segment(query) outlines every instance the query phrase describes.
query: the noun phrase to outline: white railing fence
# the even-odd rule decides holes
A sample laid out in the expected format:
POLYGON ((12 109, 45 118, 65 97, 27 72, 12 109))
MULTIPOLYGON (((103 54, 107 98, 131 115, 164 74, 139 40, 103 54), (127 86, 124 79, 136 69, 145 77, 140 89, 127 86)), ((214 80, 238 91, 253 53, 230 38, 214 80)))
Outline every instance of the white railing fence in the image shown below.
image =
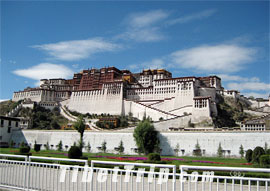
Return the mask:
POLYGON ((152 164, 144 163, 134 163, 107 161, 91 161, 90 168, 86 160, 68 159, 45 157, 40 157, 32 156, 28 157, 21 155, 6 155, 0 154, 0 188, 6 188, 23 190, 82 191, 86 190, 97 191, 129 191, 158 191, 174 191, 178 190, 183 191, 236 191, 254 191, 270 191, 270 169, 254 168, 215 167, 203 166, 189 166, 183 165, 179 167, 180 172, 177 172, 177 167, 174 165, 152 164), (59 164, 59 162, 77 162, 70 165, 59 164), (250 176, 250 173, 261 173, 256 177, 250 176), (45 161, 55 162, 57 163, 45 163, 45 161), (82 163, 82 166, 77 165, 82 163), (42 160, 43 162, 37 161, 42 160))

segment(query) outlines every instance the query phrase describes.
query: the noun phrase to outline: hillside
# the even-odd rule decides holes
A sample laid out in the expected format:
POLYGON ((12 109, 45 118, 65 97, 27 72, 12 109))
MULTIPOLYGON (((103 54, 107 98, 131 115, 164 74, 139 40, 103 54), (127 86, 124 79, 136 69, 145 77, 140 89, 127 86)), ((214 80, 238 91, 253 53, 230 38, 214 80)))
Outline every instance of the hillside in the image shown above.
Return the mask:
POLYGON ((252 118, 253 116, 244 112, 243 113, 244 109, 248 109, 249 107, 248 103, 243 100, 239 99, 235 99, 228 97, 223 97, 218 94, 217 95, 217 101, 218 99, 217 107, 218 115, 217 117, 213 117, 213 120, 216 127, 234 127, 239 126, 236 124, 244 120, 252 118))
MULTIPOLYGON (((52 111, 50 110, 35 104, 34 109, 26 108, 22 108, 19 112, 16 117, 24 117, 28 119, 29 119, 30 123, 29 129, 60 129, 60 128, 68 123, 68 120, 61 115, 60 116, 60 112, 58 108, 54 108, 52 111)), ((19 104, 19 102, 7 101, 3 102, 1 102, 0 105, 1 115, 5 115, 19 104)))
POLYGON ((18 105, 19 105, 20 102, 15 102, 11 100, 6 101, 0 102, 0 115, 5 115, 7 114, 18 105))

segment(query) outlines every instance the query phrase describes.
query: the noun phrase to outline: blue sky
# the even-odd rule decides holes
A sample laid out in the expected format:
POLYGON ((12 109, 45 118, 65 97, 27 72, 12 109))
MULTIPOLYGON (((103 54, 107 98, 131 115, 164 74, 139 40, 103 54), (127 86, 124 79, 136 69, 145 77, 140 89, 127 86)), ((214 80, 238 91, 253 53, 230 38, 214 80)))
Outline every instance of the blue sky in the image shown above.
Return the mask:
POLYGON ((53 2, 49 1, 27 1, 23 2, 15 1, 1 1, 1 80, 0 99, 10 99, 14 91, 22 90, 29 86, 34 88, 40 79, 60 77, 65 78, 72 78, 74 72, 93 67, 98 68, 106 66, 113 66, 123 69, 130 69, 133 73, 148 68, 164 68, 172 72, 174 77, 187 76, 205 76, 214 74, 221 77, 223 85, 226 89, 236 89, 246 96, 267 97, 270 92, 269 65, 269 1, 205 2, 180 2, 172 1, 168 2, 158 1, 147 2, 143 1, 126 2, 122 1, 116 2, 105 1, 97 2, 82 1, 78 2, 62 1, 53 2))

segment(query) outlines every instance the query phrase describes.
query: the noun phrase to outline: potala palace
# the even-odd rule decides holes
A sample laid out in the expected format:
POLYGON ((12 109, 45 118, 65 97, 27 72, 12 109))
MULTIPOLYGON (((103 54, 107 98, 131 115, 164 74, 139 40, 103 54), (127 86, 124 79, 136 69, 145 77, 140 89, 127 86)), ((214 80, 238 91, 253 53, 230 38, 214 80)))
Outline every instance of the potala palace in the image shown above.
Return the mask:
MULTIPOLYGON (((221 143, 223 149, 228 155, 239 156, 239 147, 242 143, 245 148, 253 148, 258 145, 262 146, 269 141, 269 134, 270 102, 266 99, 249 99, 244 97, 236 90, 226 90, 222 87, 221 80, 218 76, 194 77, 172 77, 171 73, 165 69, 145 70, 139 73, 132 73, 127 70, 120 70, 114 67, 84 70, 79 73, 75 73, 72 79, 42 79, 38 88, 27 88, 22 91, 14 92, 12 101, 25 100, 17 108, 24 107, 33 107, 33 101, 49 109, 59 107, 62 115, 70 121, 76 121, 67 110, 91 114, 132 115, 137 118, 141 119, 148 116, 152 118, 154 126, 160 133, 162 155, 173 155, 175 146, 179 143, 184 155, 192 155, 195 143, 200 142, 202 150, 206 150, 204 156, 211 156, 215 155, 218 144, 221 143), (247 101, 250 109, 243 111, 259 117, 242 122, 238 130, 214 129, 213 118, 218 115, 219 100, 221 96, 227 99, 247 101), (189 128, 188 123, 196 123, 196 128, 189 128)), ((79 139, 79 135, 76 131, 42 130, 27 129, 22 126, 23 121, 15 118, 16 107, 6 116, 1 116, 1 126, 6 127, 1 129, 6 135, 2 141, 8 143, 12 140, 17 146, 23 141, 33 145, 35 141, 43 145, 48 142, 52 145, 57 145, 60 139, 66 147, 71 145, 79 139)), ((100 130, 95 128, 95 119, 91 119, 88 125, 91 126, 91 130, 85 133, 85 142, 90 142, 93 152, 99 152, 98 149, 104 140, 108 143, 108 152, 114 152, 114 147, 123 139, 126 154, 136 154, 135 150, 136 146, 132 134, 134 127, 113 130, 100 130)))
POLYGON ((12 101, 17 101, 27 99, 37 102, 41 105, 48 108, 52 108, 56 106, 64 106, 70 110, 82 113, 98 114, 107 113, 113 115, 125 115, 132 113, 135 118, 142 119, 144 115, 151 117, 153 121, 157 121, 161 118, 165 120, 172 119, 178 119, 177 123, 186 123, 189 121, 196 123, 203 121, 207 121, 211 123, 212 117, 217 115, 216 101, 216 95, 228 96, 235 97, 240 96, 238 92, 234 90, 229 91, 224 89, 221 84, 221 80, 218 76, 196 77, 192 76, 188 77, 172 77, 171 73, 164 69, 144 70, 140 73, 132 73, 128 70, 120 70, 114 67, 105 67, 107 68, 82 70, 80 73, 75 73, 72 79, 41 79, 39 88, 27 88, 22 91, 14 92, 12 101))

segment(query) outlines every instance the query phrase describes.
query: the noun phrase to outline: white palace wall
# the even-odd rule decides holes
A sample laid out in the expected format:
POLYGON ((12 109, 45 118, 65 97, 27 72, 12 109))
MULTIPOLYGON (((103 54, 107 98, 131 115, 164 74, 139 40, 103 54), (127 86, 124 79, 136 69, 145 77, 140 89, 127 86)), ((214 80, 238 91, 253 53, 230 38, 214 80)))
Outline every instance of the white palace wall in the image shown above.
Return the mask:
POLYGON ((109 113, 113 115, 121 115, 122 111, 123 97, 121 89, 115 92, 111 93, 106 89, 102 90, 86 91, 75 92, 72 92, 72 94, 70 100, 66 106, 70 109, 68 110, 73 110, 78 111, 82 113, 94 113, 96 114, 109 113))
MULTIPOLYGON (((264 146, 265 142, 270 143, 270 132, 176 132, 169 132, 165 133, 161 133, 160 135, 162 155, 175 155, 173 150, 178 143, 180 146, 180 150, 184 148, 185 152, 184 155, 192 155, 192 152, 195 148, 195 144, 198 142, 202 150, 205 150, 205 156, 211 156, 216 155, 219 143, 221 143, 223 150, 230 151, 230 156, 239 156, 239 148, 242 143, 244 150, 253 149, 257 146, 264 146)), ((62 140, 64 146, 67 145, 71 146, 79 140, 79 133, 75 131, 61 131, 25 130, 20 131, 12 131, 12 140, 17 143, 24 141, 33 146, 36 139, 38 144, 44 145, 48 142, 55 149, 60 140, 62 140)), ((134 148, 136 148, 132 132, 92 132, 86 131, 84 135, 85 144, 90 143, 92 152, 99 152, 97 147, 100 147, 103 141, 107 141, 107 152, 115 152, 113 148, 118 147, 120 141, 122 140, 125 148, 124 154, 134 154, 134 148)), ((43 145, 41 149, 45 149, 43 145)), ((228 155, 227 151, 225 155, 228 155)))
POLYGON ((13 96, 12 101, 17 101, 29 98, 33 101, 38 102, 40 102, 42 97, 42 91, 40 90, 35 90, 33 91, 22 91, 13 93, 13 96))

